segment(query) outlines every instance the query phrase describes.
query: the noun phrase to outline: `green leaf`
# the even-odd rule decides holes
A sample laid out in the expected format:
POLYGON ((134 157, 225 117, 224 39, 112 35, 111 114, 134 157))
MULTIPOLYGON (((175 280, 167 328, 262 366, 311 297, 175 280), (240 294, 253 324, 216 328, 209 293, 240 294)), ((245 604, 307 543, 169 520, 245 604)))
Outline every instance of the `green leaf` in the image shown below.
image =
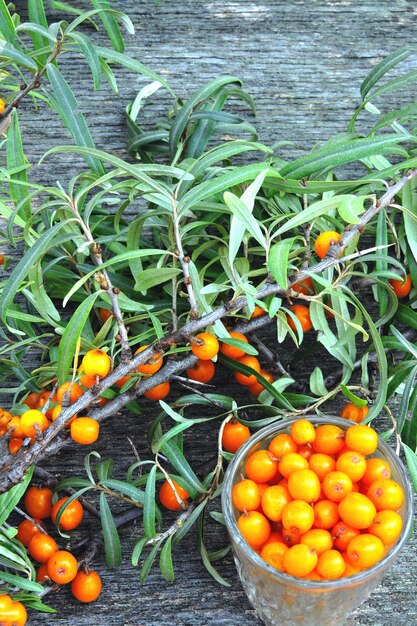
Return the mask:
MULTIPOLYGON (((70 87, 58 69, 50 63, 47 67, 47 74, 59 106, 55 107, 61 119, 71 134, 78 146, 88 148, 94 149, 94 143, 84 117, 79 110, 79 105, 70 87)), ((85 160, 91 170, 100 176, 105 174, 105 169, 100 161, 90 156, 85 156, 85 160)))
POLYGON ((351 392, 345 385, 341 384, 340 388, 344 396, 357 407, 361 408, 367 405, 367 400, 361 398, 351 392))
POLYGON ((143 506, 143 525, 145 534, 148 539, 154 537, 156 534, 155 520, 156 516, 155 489, 157 465, 153 465, 149 473, 146 485, 143 506))
POLYGON ((204 543, 204 513, 199 517, 197 526, 198 538, 198 549, 204 565, 211 576, 220 584, 226 587, 230 587, 230 583, 227 582, 219 573, 215 567, 211 563, 207 549, 204 543))
POLYGON ((233 215, 243 227, 245 232, 247 230, 265 250, 267 246, 266 240, 257 220, 252 215, 250 211, 240 198, 231 193, 226 191, 224 194, 224 201, 231 211, 233 215))
POLYGON ((413 256, 417 263, 417 194, 415 190, 415 181, 409 181, 402 190, 402 205, 408 210, 403 212, 404 225, 406 237, 413 256))
MULTIPOLYGON (((106 11, 103 11, 98 14, 103 24, 111 42, 115 50, 120 53, 123 53, 125 48, 123 38, 120 31, 119 27, 115 18, 112 14, 106 11)), ((105 9, 110 8, 110 4, 108 2, 99 0, 90 0, 95 8, 98 9, 104 8, 105 9)))
POLYGON ((257 356, 259 353, 257 349, 253 346, 247 342, 237 339, 231 337, 221 336, 218 340, 226 344, 239 349, 250 355, 257 356))
POLYGON ((392 53, 386 56, 381 62, 376 65, 363 81, 360 87, 360 93, 363 99, 364 99, 375 84, 389 71, 401 62, 411 55, 415 53, 415 49, 407 47, 403 47, 396 50, 392 53))
POLYGON ((163 545, 162 549, 161 549, 159 565, 160 565, 160 570, 165 580, 173 582, 175 577, 174 572, 172 558, 172 535, 168 537, 168 538, 163 545))
POLYGON ((5 0, 0 0, 0 32, 9 42, 13 42, 16 37, 15 32, 15 28, 14 23, 9 12, 8 7, 6 4, 5 0))
POLYGON ((158 552, 160 548, 160 541, 154 545, 150 552, 144 561, 140 572, 139 581, 142 585, 146 580, 146 579, 149 574, 158 552))
POLYGON ((163 266, 163 267, 151 268, 144 270, 137 276, 134 289, 137 291, 146 291, 155 286, 171 280, 175 276, 181 274, 181 270, 176 268, 163 266))
POLYGON ((34 62, 32 58, 26 55, 9 42, 5 42, 0 40, 0 59, 10 60, 32 71, 32 72, 36 72, 38 68, 36 63, 34 62))
MULTIPOLYGON (((44 8, 43 0, 28 0, 28 14, 31 28, 30 33, 35 51, 37 51, 48 47, 48 41, 55 43, 55 39, 48 30, 48 23, 44 8)), ((45 65, 49 55, 49 51, 38 55, 37 57, 38 61, 41 66, 45 65)), ((22 28, 24 24, 16 29, 22 28)))
POLYGON ((405 455, 411 478, 415 490, 417 493, 417 457, 415 452, 407 445, 403 443, 402 445, 404 450, 405 455))
POLYGON ((149 539, 145 536, 139 539, 135 544, 132 554, 132 558, 131 559, 132 565, 136 567, 138 565, 141 554, 148 540, 149 539))
MULTIPOLYGON (((62 515, 67 507, 74 501, 76 500, 85 493, 94 487, 90 484, 82 488, 77 491, 69 496, 62 504, 59 508, 56 515, 55 524, 59 532, 60 530, 60 522, 62 515)), ((62 536, 67 536, 66 534, 62 536)))
POLYGON ((118 532, 114 522, 113 516, 104 493, 100 493, 100 518, 102 527, 105 551, 106 563, 109 568, 118 567, 121 563, 122 557, 120 540, 118 532))
POLYGON ((408 306, 400 303, 397 310, 396 315, 396 319, 401 323, 410 328, 417 330, 417 313, 408 306))
POLYGON ((92 73, 93 78, 94 90, 98 89, 101 83, 102 72, 99 58, 94 45, 88 37, 82 33, 74 32, 71 35, 72 39, 77 43, 78 47, 88 63, 92 73))
POLYGON ((311 374, 309 384, 311 392, 319 397, 327 395, 328 391, 325 385, 323 373, 321 369, 317 365, 311 374))
POLYGON ((14 486, 8 491, 0 495, 0 525, 1 527, 8 518, 15 507, 19 502, 26 490, 32 477, 33 471, 33 466, 31 466, 21 482, 14 486))
POLYGON ((3 570, 0 570, 0 580, 11 585, 16 588, 35 593, 39 594, 43 592, 44 587, 36 582, 23 577, 12 574, 3 570))
POLYGON ((364 202, 368 196, 346 195, 340 202, 338 206, 338 212, 341 219, 346 222, 350 224, 357 224, 360 220, 359 216, 364 212, 364 202))
POLYGON ((126 482, 114 479, 101 480, 100 484, 104 486, 109 488, 114 491, 117 491, 127 496, 131 499, 143 505, 144 503, 144 492, 133 485, 126 483, 126 482))
POLYGON ((282 240, 273 245, 270 249, 268 257, 267 266, 269 271, 273 276, 279 287, 286 289, 288 285, 288 265, 289 255, 295 240, 295 237, 282 240))
MULTIPOLYGON (((28 182, 28 178, 26 169, 22 169, 14 174, 10 175, 9 186, 11 194, 15 207, 18 208, 17 215, 26 221, 30 219, 32 214, 30 197, 26 185, 28 182), (17 184, 12 181, 19 181, 17 184)), ((17 110, 14 110, 11 116, 11 122, 7 132, 6 156, 7 160, 7 166, 9 170, 18 166, 26 167, 27 161, 23 149, 17 110)))
POLYGON ((174 469, 185 479, 192 489, 190 493, 191 497, 195 498, 197 494, 203 493, 205 492, 205 488, 194 472, 177 444, 172 440, 166 441, 161 449, 162 454, 166 456, 174 469))

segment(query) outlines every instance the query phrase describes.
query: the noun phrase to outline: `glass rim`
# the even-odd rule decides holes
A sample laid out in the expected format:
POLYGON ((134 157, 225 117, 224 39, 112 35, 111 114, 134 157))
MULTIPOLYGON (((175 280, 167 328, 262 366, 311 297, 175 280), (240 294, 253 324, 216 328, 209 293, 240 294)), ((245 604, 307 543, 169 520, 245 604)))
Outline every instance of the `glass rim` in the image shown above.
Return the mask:
POLYGON ((413 514, 413 498, 411 484, 401 460, 386 442, 379 438, 377 449, 384 454, 395 467, 402 479, 405 493, 404 504, 406 513, 401 533, 395 544, 387 554, 373 566, 353 575, 332 580, 317 581, 295 577, 280 571, 262 559, 243 537, 238 527, 233 509, 232 496, 232 483, 238 468, 242 460, 252 447, 274 433, 287 428, 298 419, 306 419, 313 423, 327 423, 339 426, 345 429, 354 424, 345 419, 331 415, 304 415, 300 417, 283 419, 268 425, 252 435, 238 450, 226 470, 222 490, 222 508, 227 528, 234 541, 254 565, 278 583, 311 591, 333 591, 347 586, 355 586, 384 571, 398 554, 410 536, 413 514))

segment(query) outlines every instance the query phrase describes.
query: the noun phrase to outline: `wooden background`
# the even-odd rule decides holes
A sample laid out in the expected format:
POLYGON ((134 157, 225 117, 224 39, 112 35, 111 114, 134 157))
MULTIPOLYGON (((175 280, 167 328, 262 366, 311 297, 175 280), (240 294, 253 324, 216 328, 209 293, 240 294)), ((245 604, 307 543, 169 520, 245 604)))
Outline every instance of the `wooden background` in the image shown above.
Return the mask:
MULTIPOLYGON (((262 141, 269 144, 282 139, 295 143, 285 149, 287 157, 298 154, 335 133, 345 131, 348 120, 358 101, 360 81, 382 57, 401 45, 415 43, 417 34, 417 7, 412 0, 347 0, 327 1, 305 0, 171 0, 147 1, 125 0, 118 5, 131 16, 137 33, 127 38, 127 50, 134 57, 164 75, 176 92, 185 97, 208 80, 222 74, 241 76, 257 104, 256 124, 262 141)), ((130 553, 139 530, 130 527, 122 532, 124 553, 123 565, 119 570, 108 571, 100 557, 96 563, 104 582, 103 594, 92 606, 83 606, 74 601, 67 588, 49 597, 49 602, 59 610, 56 615, 31 614, 29 623, 38 626, 46 624, 89 626, 102 622, 112 626, 256 626, 260 625, 239 583, 231 556, 224 559, 219 568, 232 587, 224 589, 211 579, 198 557, 193 532, 181 544, 175 556, 176 579, 173 585, 165 582, 155 569, 144 586, 138 586, 138 572, 130 565, 130 553)), ((92 129, 97 146, 126 158, 126 129, 123 117, 124 108, 147 80, 118 69, 120 92, 116 97, 105 87, 93 93, 90 73, 78 56, 66 59, 67 74, 92 129)), ((381 586, 360 610, 354 620, 355 626, 410 626, 417 623, 416 594, 416 542, 412 539, 381 586)), ((46 183, 60 180, 63 184, 84 164, 72 155, 63 155, 38 167, 37 159, 51 146, 71 141, 54 114, 42 108, 35 112, 28 101, 20 109, 26 151, 33 166, 33 178, 46 183)), ((153 404, 145 401, 143 419, 124 414, 105 425, 98 449, 104 456, 114 456, 120 477, 133 459, 126 435, 141 449, 148 420, 156 410, 153 404)), ((210 455, 216 434, 210 426, 186 445, 196 467, 210 455)), ((72 448, 64 451, 49 467, 65 474, 82 475, 81 462, 82 454, 72 448)), ((223 529, 214 523, 208 525, 207 544, 212 547, 223 546, 227 539, 223 529)), ((236 389, 230 378, 217 375, 218 392, 231 393, 236 389)), ((306 381, 314 365, 307 359, 297 366, 297 379, 306 381)), ((385 103, 386 108, 401 101, 399 94, 385 103)), ((87 9, 87 2, 72 0, 74 5, 87 9)), ((248 401, 239 389, 235 391, 243 403, 248 401)), ((86 533, 90 522, 87 518, 80 530, 86 533)), ((24 12, 26 3, 17 1, 17 6, 24 12)), ((340 411, 339 402, 328 410, 340 411)), ((157 103, 152 111, 161 112, 157 103)), ((103 35, 97 39, 107 44, 103 35)))

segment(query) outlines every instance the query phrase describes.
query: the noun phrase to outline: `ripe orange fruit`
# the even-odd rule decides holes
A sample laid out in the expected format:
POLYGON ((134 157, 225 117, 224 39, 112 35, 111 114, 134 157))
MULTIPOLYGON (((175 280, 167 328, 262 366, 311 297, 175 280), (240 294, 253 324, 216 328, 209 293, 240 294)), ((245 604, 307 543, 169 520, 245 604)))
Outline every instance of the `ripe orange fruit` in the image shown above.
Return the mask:
POLYGON ((43 432, 49 426, 50 422, 42 412, 37 409, 30 409, 22 414, 20 418, 20 422, 21 430, 25 437, 35 437, 37 432, 37 428, 43 432))
POLYGON ((9 451, 11 454, 15 454, 21 448, 23 444, 23 440, 19 438, 14 438, 9 440, 8 445, 9 451))
POLYGON ((118 387, 120 390, 132 377, 127 375, 125 376, 124 376, 119 379, 114 383, 116 387, 118 387))
POLYGON ((66 584, 72 581, 76 576, 78 569, 78 564, 76 559, 70 552, 63 550, 58 550, 51 556, 47 562, 47 569, 49 577, 55 582, 59 584, 66 584))
MULTIPOLYGON (((251 368, 260 374, 261 368, 259 361, 256 357, 249 355, 245 355, 236 361, 251 368)), ((235 371, 234 374, 236 381, 245 386, 249 386, 255 384, 257 380, 256 376, 252 374, 247 375, 237 371, 235 371)))
POLYGON ((295 452, 290 452, 283 455, 279 462, 278 468, 282 476, 287 480, 291 474, 297 470, 308 469, 308 462, 306 458, 299 454, 295 452))
POLYGON ((41 563, 46 563, 53 554, 58 551, 58 545, 54 539, 50 536, 42 532, 37 532, 32 538, 29 543, 28 547, 28 551, 32 558, 41 563))
POLYGON ((338 522, 339 518, 338 506, 336 502, 329 500, 324 499, 320 500, 313 505, 314 517, 314 521, 313 526, 316 528, 328 530, 332 528, 338 522))
POLYGON ((193 353, 197 357, 202 360, 209 360, 215 357, 219 351, 219 342, 215 336, 207 332, 203 332, 196 335, 191 343, 191 349, 193 353))
POLYGON ((94 375, 88 375, 84 373, 80 368, 79 371, 80 376, 78 380, 81 385, 86 388, 89 389, 96 384, 98 378, 94 375))
POLYGON ((291 500, 291 496, 286 486, 282 485, 267 486, 262 496, 261 503, 262 511, 270 521, 279 522, 282 520, 282 514, 285 507, 291 500))
POLYGON ((372 534, 380 538, 382 542, 386 545, 394 543, 400 535, 402 529, 403 523, 401 516, 396 512, 392 510, 382 510, 377 513, 373 522, 368 529, 368 533, 372 534))
POLYGON ((282 512, 282 524, 285 529, 295 529, 302 535, 312 528, 314 521, 314 512, 313 507, 303 500, 291 500, 284 508, 282 512))
POLYGON ((308 546, 316 551, 318 555, 319 555, 328 550, 331 550, 333 546, 333 539, 331 534, 328 530, 322 529, 312 528, 300 537, 300 542, 308 546))
POLYGON ((278 570, 283 571, 283 560, 285 552, 289 549, 287 545, 281 541, 277 541, 271 542, 268 540, 263 546, 261 552, 261 557, 269 564, 278 570))
POLYGON ((278 468, 278 462, 268 450, 260 449, 252 453, 250 457, 246 460, 245 471, 247 477, 257 483, 266 483, 276 476, 278 468))
MULTIPOLYGON (((220 345, 220 352, 226 356, 233 359, 238 359, 245 355, 244 350, 229 344, 222 342, 220 345)), ((229 334, 231 339, 236 339, 246 343, 248 343, 246 336, 239 332, 231 331, 229 334)))
POLYGON ((12 438, 17 439, 22 439, 26 436, 25 435, 22 428, 20 417, 17 416, 13 416, 10 420, 7 425, 7 431, 12 438))
POLYGON ((240 531, 245 539, 249 544, 249 545, 255 549, 259 549, 269 538, 271 531, 270 523, 264 515, 257 511, 249 511, 251 512, 244 513, 239 517, 237 523, 240 531))
POLYGON ((245 511, 255 510, 259 508, 261 501, 261 496, 259 487, 255 482, 249 479, 244 479, 235 484, 232 490, 232 500, 235 507, 240 511, 245 511))
POLYGON ((321 486, 318 476, 310 469, 302 469, 292 472, 288 478, 288 490, 294 500, 303 500, 308 503, 316 502, 319 498, 321 493, 321 486))
POLYGON ((316 570, 323 579, 328 580, 334 580, 343 576, 346 568, 345 562, 343 557, 339 551, 334 549, 329 549, 319 555, 316 570))
POLYGON ((23 401, 23 403, 27 405, 29 409, 33 409, 38 408, 38 403, 40 394, 35 392, 30 392, 23 401))
POLYGON ((301 281, 291 285, 292 290, 298 293, 303 293, 301 294, 308 295, 314 293, 314 289, 312 280, 309 276, 305 279, 301 280, 301 281))
POLYGON ((27 614, 25 606, 19 601, 13 601, 9 597, 10 601, 5 608, 0 610, 0 622, 1 626, 24 626, 27 621, 27 614))
MULTIPOLYGON (((296 304, 288 308, 297 318, 300 323, 302 329, 304 333, 312 329, 312 323, 309 311, 309 307, 300 304, 296 304)), ((287 320, 288 324, 292 330, 296 331, 296 326, 294 320, 287 314, 287 320)))
POLYGON ((255 305, 255 307, 250 317, 250 319, 255 319, 262 316, 266 315, 267 311, 259 306, 257 305, 255 305))
POLYGON ((98 598, 102 589, 102 582, 98 573, 93 570, 86 571, 88 572, 79 571, 71 584, 71 590, 74 597, 81 602, 86 603, 92 602, 98 598))
POLYGON ((186 370, 187 376, 192 380, 198 381, 202 383, 207 383, 212 380, 215 374, 215 367, 214 363, 210 360, 203 360, 199 359, 193 367, 186 370))
POLYGON ((391 470, 389 464, 385 460, 378 457, 373 457, 366 460, 366 470, 362 478, 362 483, 367 486, 369 486, 375 480, 379 478, 384 478, 389 479, 391 476, 391 470))
POLYGON ((110 318, 114 316, 111 310, 106 308, 98 308, 97 311, 98 316, 102 325, 110 318))
POLYGON ((319 453, 313 453, 308 460, 309 464, 309 468, 317 475, 320 481, 322 481, 326 475, 336 469, 336 460, 331 456, 327 454, 319 453))
POLYGON ((170 392, 170 382, 166 381, 162 383, 143 393, 143 395, 149 399, 157 401, 164 399, 170 392))
POLYGON ((316 433, 315 429, 312 423, 305 419, 299 419, 291 425, 290 430, 291 435, 293 439, 297 445, 303 445, 313 443, 315 439, 316 433))
POLYGON ((80 444, 86 445, 94 443, 98 439, 100 427, 100 424, 95 419, 87 417, 80 417, 72 421, 70 427, 70 435, 73 440, 80 444))
MULTIPOLYGON (((257 380, 254 384, 248 386, 248 390, 253 396, 257 397, 265 388, 263 384, 257 380)), ((275 380, 273 375, 265 370, 261 369, 260 373, 266 381, 272 384, 275 380)))
POLYGON ((331 533, 334 541, 334 545, 338 550, 342 552, 346 551, 347 546, 352 539, 360 534, 360 530, 352 527, 342 521, 340 521, 332 528, 331 533))
POLYGON ((322 487, 324 495, 328 499, 339 503, 348 493, 352 492, 352 479, 345 473, 337 470, 326 474, 322 482, 322 487))
POLYGON ((298 577, 304 577, 311 573, 316 567, 318 560, 318 556, 315 550, 304 544, 299 544, 292 546, 284 553, 283 562, 284 571, 290 575, 298 577))
POLYGON ((271 440, 268 448, 271 453, 278 459, 280 459, 289 452, 297 452, 297 445, 294 440, 289 434, 285 433, 280 433, 271 440))
MULTIPOLYGON (((138 365, 136 369, 141 373, 145 375, 151 375, 157 372, 162 367, 163 363, 162 353, 157 353, 149 358, 147 362, 141 365, 138 365)), ((138 354, 149 347, 149 345, 144 345, 137 349, 134 355, 138 354)))
POLYGON ((341 451, 345 444, 345 433, 340 427, 330 424, 324 424, 316 427, 316 436, 312 445, 314 452, 316 452, 329 455, 336 454, 341 451))
POLYGON ((372 427, 360 424, 355 424, 347 429, 345 435, 345 443, 347 447, 366 456, 374 453, 377 448, 378 442, 378 434, 372 427))
POLYGON ((401 278, 397 280, 393 279, 389 279, 389 284, 398 298, 400 299, 404 298, 409 295, 412 288, 412 284, 410 275, 406 273, 405 279, 401 278))
POLYGON ((353 482, 357 482, 361 480, 366 470, 366 461, 365 456, 357 452, 350 450, 342 453, 338 458, 336 464, 336 469, 348 475, 353 482))
MULTIPOLYGON (((82 520, 84 511, 80 502, 76 499, 71 502, 64 510, 60 518, 59 526, 62 530, 67 531, 72 530, 79 526, 82 520)), ((60 508, 69 498, 64 496, 53 505, 51 513, 51 518, 54 524, 56 523, 57 515, 60 508)))
POLYGON ((6 107, 6 103, 5 103, 4 99, 0 98, 0 115, 3 114, 4 111, 6 107))
POLYGON ((98 376, 99 378, 103 378, 107 376, 111 367, 111 360, 108 354, 98 348, 93 350, 89 350, 84 356, 81 363, 82 370, 86 376, 98 376))
POLYGON ((396 511, 400 508, 404 500, 404 493, 400 485, 395 481, 391 479, 379 478, 372 482, 367 491, 367 496, 373 503, 377 511, 381 511, 386 509, 396 511))
POLYGON ((321 233, 317 238, 314 245, 315 250, 317 255, 322 259, 324 259, 330 247, 334 244, 339 242, 342 236, 336 231, 329 230, 321 233))
POLYGON ((345 523, 354 528, 362 530, 369 528, 373 521, 377 512, 374 504, 368 497, 363 494, 355 492, 352 492, 347 494, 343 500, 339 504, 338 509, 340 517, 345 523))
MULTIPOLYGON (((169 510, 175 511, 176 510, 180 510, 181 506, 176 497, 174 491, 168 481, 164 481, 160 488, 159 493, 159 498, 162 505, 169 510)), ((177 482, 171 479, 179 498, 186 504, 189 497, 190 497, 187 491, 180 486, 177 482)))
POLYGON ((368 405, 361 407, 356 406, 351 402, 345 405, 340 414, 341 417, 348 419, 356 423, 359 423, 363 421, 367 415, 369 411, 368 405))
POLYGON ((33 518, 43 519, 50 517, 52 509, 52 499, 53 493, 51 489, 47 488, 38 488, 32 485, 26 492, 24 499, 24 503, 27 513, 33 518))
POLYGON ((244 442, 248 440, 251 435, 250 429, 236 420, 231 420, 225 424, 223 429, 222 440, 222 447, 227 451, 231 453, 235 453, 244 442))
MULTIPOLYGON (((18 525, 17 529, 18 531, 16 537, 24 546, 28 546, 33 536, 40 531, 38 527, 31 520, 25 519, 18 525)), ((46 532, 46 528, 41 519, 34 518, 34 522, 35 520, 46 532)))
POLYGON ((47 563, 42 563, 39 567, 36 574, 36 581, 38 582, 42 582, 49 581, 50 579, 48 572, 47 565, 47 563))
POLYGON ((353 566, 357 566, 363 569, 371 567, 377 563, 385 555, 385 548, 383 542, 377 536, 366 533, 358 536, 352 539, 349 544, 346 551, 349 560, 353 566))
POLYGON ((57 402, 62 405, 64 404, 64 397, 66 402, 68 398, 70 404, 74 403, 77 399, 83 395, 84 391, 82 387, 76 382, 72 383, 68 381, 59 386, 57 392, 57 402))

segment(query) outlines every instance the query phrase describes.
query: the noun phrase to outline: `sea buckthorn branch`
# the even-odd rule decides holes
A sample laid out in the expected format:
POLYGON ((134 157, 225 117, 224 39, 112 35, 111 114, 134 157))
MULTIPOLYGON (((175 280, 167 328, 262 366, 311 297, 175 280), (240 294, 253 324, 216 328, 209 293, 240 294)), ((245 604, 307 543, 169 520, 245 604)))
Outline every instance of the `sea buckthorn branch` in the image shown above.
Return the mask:
POLYGON ((274 353, 253 333, 249 333, 248 336, 250 342, 254 344, 259 351, 267 360, 276 372, 277 372, 283 376, 291 377, 280 361, 274 353))
POLYGON ((182 243, 180 228, 180 220, 178 212, 177 201, 175 192, 172 198, 173 220, 173 226, 176 248, 175 253, 181 265, 182 270, 191 310, 190 317, 193 321, 198 318, 198 306, 189 270, 190 257, 185 255, 182 243))

